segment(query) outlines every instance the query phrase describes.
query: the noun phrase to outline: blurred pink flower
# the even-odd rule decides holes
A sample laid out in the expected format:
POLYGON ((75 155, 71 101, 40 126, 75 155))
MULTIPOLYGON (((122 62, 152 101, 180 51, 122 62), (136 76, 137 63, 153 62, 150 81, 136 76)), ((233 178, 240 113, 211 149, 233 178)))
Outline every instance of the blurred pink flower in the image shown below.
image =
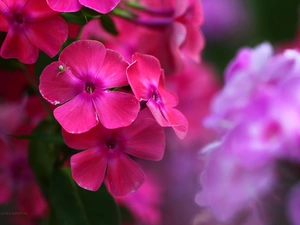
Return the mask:
POLYGON ((144 183, 144 174, 141 168, 132 160, 131 156, 143 159, 157 161, 162 159, 164 153, 165 141, 165 137, 163 129, 159 126, 145 108, 139 115, 135 121, 129 126, 116 129, 107 129, 100 124, 85 133, 79 134, 71 134, 63 130, 63 136, 67 145, 72 148, 85 151, 76 154, 71 157, 71 168, 73 177, 79 186, 85 189, 96 191, 101 185, 104 180, 107 187, 113 196, 123 196, 134 192, 144 183))
POLYGON ((161 218, 160 205, 162 202, 162 189, 155 180, 151 176, 147 176, 145 182, 136 192, 126 196, 116 198, 117 203, 127 208, 132 214, 136 221, 140 222, 146 225, 157 225, 161 224, 161 218))
MULTIPOLYGON (((33 129, 36 124, 31 120, 31 116, 27 115, 26 107, 31 98, 25 100, 22 104, 6 104, 0 106, 0 151, 1 155, 0 164, 0 204, 5 204, 15 199, 16 208, 21 211, 27 213, 26 221, 30 222, 32 220, 46 216, 48 205, 41 192, 35 178, 28 161, 28 141, 15 139, 7 135, 23 134, 28 131, 33 129), (28 124, 24 127, 24 120, 28 124)), ((36 111, 40 111, 38 107, 36 111)))
POLYGON ((60 17, 58 13, 53 11, 47 4, 45 0, 23 0, 19 1, 15 0, 0 0, 0 31, 8 32, 7 33, 6 37, 1 47, 0 54, 2 58, 16 58, 22 62, 28 64, 36 63, 38 56, 38 50, 40 49, 51 57, 54 57, 58 52, 68 36, 68 26, 64 19, 60 17))
POLYGON ((54 116, 66 131, 72 133, 80 133, 85 132, 96 126, 100 122, 107 128, 111 129, 130 125, 136 118, 140 107, 138 101, 132 94, 121 91, 111 90, 114 88, 119 88, 128 85, 126 74, 126 69, 128 64, 118 52, 105 48, 103 44, 97 41, 89 40, 79 41, 74 42, 64 49, 61 54, 58 61, 52 63, 45 68, 40 77, 40 84, 39 88, 43 97, 53 104, 61 104, 54 111, 54 116))
POLYGON ((215 143, 209 154, 206 167, 201 176, 202 191, 196 196, 196 201, 200 206, 210 206, 218 220, 227 222, 233 219, 236 215, 244 210, 250 210, 252 206, 258 203, 260 197, 268 191, 270 190, 274 181, 274 176, 273 165, 267 165, 249 168, 244 166, 244 160, 241 160, 233 154, 229 153, 225 147, 223 148, 221 143, 215 143))
POLYGON ((158 123, 164 127, 172 127, 178 137, 182 139, 186 136, 188 128, 188 124, 187 120, 183 114, 178 110, 173 108, 178 104, 177 96, 173 93, 167 90, 164 86, 164 74, 159 62, 155 57, 148 55, 137 53, 135 53, 132 58, 132 62, 127 69, 127 75, 131 88, 137 99, 141 101, 145 101, 148 107, 158 123))
POLYGON ((48 5, 54 10, 60 12, 75 12, 80 10, 82 6, 84 6, 92 9, 96 11, 104 14, 109 12, 115 8, 121 0, 104 0, 100 1, 94 0, 66 0, 62 1, 58 0, 47 0, 48 5))
MULTIPOLYGON (((200 53, 204 46, 204 40, 200 28, 203 22, 200 0, 176 1, 171 1, 140 1, 142 9, 133 11, 138 16, 128 20, 112 17, 118 31, 116 36, 109 34, 101 28, 97 20, 89 22, 82 31, 82 39, 96 39, 104 41, 105 45, 122 53, 126 59, 136 52, 152 55, 158 58, 166 74, 181 70, 184 63, 184 58, 188 58, 198 62, 200 61, 200 53)), ((133 10, 131 7, 127 9, 133 10)))

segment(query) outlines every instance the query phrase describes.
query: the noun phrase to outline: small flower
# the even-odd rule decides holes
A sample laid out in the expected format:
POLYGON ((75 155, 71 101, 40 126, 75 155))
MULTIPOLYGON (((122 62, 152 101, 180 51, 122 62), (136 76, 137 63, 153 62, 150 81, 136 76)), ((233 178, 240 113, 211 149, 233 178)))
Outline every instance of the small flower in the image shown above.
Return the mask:
POLYGON ((45 68, 40 78, 40 91, 43 97, 53 104, 62 104, 54 110, 54 116, 66 131, 72 133, 80 133, 85 132, 96 126, 100 121, 104 127, 111 129, 129 125, 136 119, 139 109, 139 104, 136 98, 132 94, 113 90, 111 89, 128 85, 128 83, 125 72, 128 64, 119 53, 105 48, 103 44, 97 41, 88 40, 86 41, 78 41, 74 42, 64 49, 61 54, 58 61, 52 63, 45 68))
POLYGON ((16 58, 22 62, 28 64, 36 63, 38 56, 38 50, 40 49, 51 57, 54 57, 60 49, 62 44, 66 41, 68 34, 68 26, 64 19, 59 16, 58 13, 54 11, 47 5, 45 0, 34 0, 12 1, 8 1, 0 0, 0 31, 8 32, 7 33, 6 37, 1 47, 0 54, 2 58, 16 58))
POLYGON ((145 178, 142 169, 134 161, 131 156, 144 159, 157 161, 162 159, 164 153, 165 143, 165 136, 163 130, 147 112, 147 109, 141 111, 138 117, 130 126, 116 129, 107 129, 100 124, 85 133, 79 134, 71 134, 63 130, 63 136, 66 143, 69 147, 83 151, 72 156, 71 159, 71 167, 72 175, 77 184, 83 188, 88 190, 95 191, 99 188, 104 180, 109 191, 115 196, 124 196, 137 190, 143 183, 145 178))
POLYGON ((164 75, 159 62, 155 57, 145 54, 135 53, 132 59, 132 63, 127 69, 127 76, 131 87, 137 99, 141 101, 146 101, 146 103, 155 118, 160 125, 164 127, 168 127, 171 126, 174 130, 177 136, 182 139, 186 136, 187 132, 188 124, 187 120, 183 114, 179 110, 172 108, 177 105, 178 101, 177 96, 169 91, 164 87, 164 75))
POLYGON ((80 10, 82 6, 84 6, 92 9, 96 11, 104 14, 109 12, 115 8, 120 1, 121 0, 104 0, 100 1, 94 0, 66 0, 62 1, 58 0, 47 0, 48 5, 54 10, 60 12, 75 12, 80 10))

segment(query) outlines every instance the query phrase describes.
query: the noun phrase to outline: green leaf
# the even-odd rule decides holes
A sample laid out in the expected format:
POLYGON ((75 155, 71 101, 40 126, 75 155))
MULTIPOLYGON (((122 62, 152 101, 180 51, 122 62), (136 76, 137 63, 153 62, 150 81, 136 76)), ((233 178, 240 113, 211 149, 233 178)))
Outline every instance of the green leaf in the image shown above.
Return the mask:
POLYGON ((86 16, 82 11, 77 11, 79 12, 65 13, 61 13, 60 15, 68 22, 74 23, 76 24, 83 25, 87 23, 88 22, 88 18, 86 16))
POLYGON ((118 32, 113 21, 109 15, 103 15, 100 19, 101 24, 104 29, 110 33, 114 35, 118 35, 118 32))
POLYGON ((55 164, 57 160, 60 150, 59 146, 60 146, 64 143, 62 137, 58 135, 61 133, 61 128, 55 120, 45 119, 47 120, 42 121, 38 127, 34 130, 31 136, 29 144, 29 162, 33 170, 37 180, 40 185, 43 192, 46 197, 49 191, 50 178, 55 164))
POLYGON ((51 179, 50 194, 50 203, 55 213, 58 224, 63 225, 120 225, 120 218, 118 209, 111 195, 108 193, 103 185, 98 191, 94 192, 88 191, 81 188, 76 184, 72 178, 71 173, 69 168, 63 168, 59 169, 56 169, 53 174, 51 179))

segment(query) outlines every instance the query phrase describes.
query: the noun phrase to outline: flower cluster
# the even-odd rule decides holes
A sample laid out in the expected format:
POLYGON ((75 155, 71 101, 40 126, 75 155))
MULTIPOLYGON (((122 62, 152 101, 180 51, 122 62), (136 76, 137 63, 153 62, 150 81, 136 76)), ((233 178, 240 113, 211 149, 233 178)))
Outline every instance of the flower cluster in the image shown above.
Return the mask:
POLYGON ((187 132, 187 121, 183 114, 173 108, 177 103, 177 97, 164 87, 164 75, 158 60, 152 56, 136 53, 133 57, 133 62, 129 65, 118 52, 105 48, 102 43, 92 40, 81 40, 72 43, 63 50, 57 62, 53 62, 44 69, 41 75, 39 88, 43 97, 53 104, 59 105, 54 111, 54 116, 63 128, 63 134, 66 144, 73 148, 86 151, 71 156, 71 168, 74 180, 83 188, 94 191, 98 189, 104 179, 107 187, 114 196, 121 196, 133 192, 144 182, 144 175, 141 170, 128 155, 149 160, 160 160, 163 156, 165 145, 163 127, 172 127, 180 139, 184 138, 187 132), (147 105, 151 113, 144 109, 140 111, 140 102, 147 105), (126 90, 126 86, 131 87, 134 95, 126 90))
MULTIPOLYGON (((300 73, 300 53, 295 50, 288 50, 276 55, 271 45, 266 42, 254 48, 242 48, 228 66, 225 72, 225 86, 216 97, 212 104, 212 115, 205 121, 206 125, 215 128, 220 134, 220 140, 202 149, 208 156, 206 168, 201 176, 202 191, 197 196, 196 201, 201 205, 210 206, 218 219, 225 221, 232 221, 238 214, 246 211, 254 213, 260 205, 260 201, 277 188, 283 176, 282 167, 287 171, 291 164, 300 164, 300 141, 299 136, 300 130, 298 125, 300 121, 299 107, 300 73)), ((289 199, 284 199, 288 208, 288 214, 290 221, 296 224, 300 217, 295 214, 299 207, 296 202, 299 197, 299 177, 290 171, 290 175, 293 179, 289 186, 279 189, 290 195, 289 199)), ((265 218, 261 216, 260 220, 263 222, 265 218)))

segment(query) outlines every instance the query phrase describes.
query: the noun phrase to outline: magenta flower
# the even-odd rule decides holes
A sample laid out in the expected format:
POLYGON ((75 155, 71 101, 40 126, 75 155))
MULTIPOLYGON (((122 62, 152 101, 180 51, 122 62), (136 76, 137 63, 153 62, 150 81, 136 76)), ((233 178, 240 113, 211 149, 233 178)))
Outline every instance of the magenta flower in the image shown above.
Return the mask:
POLYGON ((103 13, 107 13, 114 9, 120 1, 121 0, 104 0, 100 1, 94 0, 66 0, 62 1, 58 0, 47 0, 48 5, 54 10, 60 12, 75 12, 80 10, 82 6, 84 6, 92 9, 98 12, 103 13))
POLYGON ((133 63, 127 68, 127 76, 131 87, 137 99, 141 101, 146 101, 146 103, 155 118, 160 125, 164 127, 167 127, 171 126, 174 130, 177 136, 182 139, 186 136, 187 132, 188 124, 187 120, 183 114, 179 110, 172 108, 178 104, 177 96, 173 93, 167 90, 164 86, 164 75, 159 62, 155 57, 148 55, 137 53, 135 53, 132 58, 133 63))
POLYGON ((66 131, 72 133, 80 133, 85 132, 96 126, 100 121, 104 127, 111 129, 129 125, 136 119, 139 109, 139 102, 132 94, 119 91, 113 91, 112 88, 120 87, 128 85, 126 74, 127 63, 120 54, 112 50, 106 49, 103 44, 97 41, 88 40, 86 41, 77 41, 71 44, 63 50, 57 62, 53 62, 44 69, 40 78, 40 91, 43 97, 53 104, 62 104, 54 110, 54 116, 66 131))
POLYGON ((7 33, 6 37, 1 47, 0 54, 2 58, 16 58, 22 62, 28 64, 35 63, 38 57, 38 50, 40 49, 51 57, 54 57, 60 49, 62 44, 66 41, 68 34, 68 26, 64 19, 62 18, 47 5, 45 0, 23 0, 19 1, 15 0, 0 0, 0 31, 8 32, 7 33))
POLYGON ((104 180, 109 191, 115 196, 124 196, 137 190, 144 183, 144 174, 140 167, 134 161, 130 156, 144 159, 157 161, 162 159, 164 153, 165 143, 165 137, 163 129, 155 122, 150 113, 146 109, 141 111, 138 117, 130 126, 117 129, 107 129, 100 124, 89 131, 81 134, 71 134, 63 130, 63 136, 67 145, 75 149, 86 150, 71 156, 71 166, 72 176, 79 186, 85 189, 96 191, 101 185, 104 180))

